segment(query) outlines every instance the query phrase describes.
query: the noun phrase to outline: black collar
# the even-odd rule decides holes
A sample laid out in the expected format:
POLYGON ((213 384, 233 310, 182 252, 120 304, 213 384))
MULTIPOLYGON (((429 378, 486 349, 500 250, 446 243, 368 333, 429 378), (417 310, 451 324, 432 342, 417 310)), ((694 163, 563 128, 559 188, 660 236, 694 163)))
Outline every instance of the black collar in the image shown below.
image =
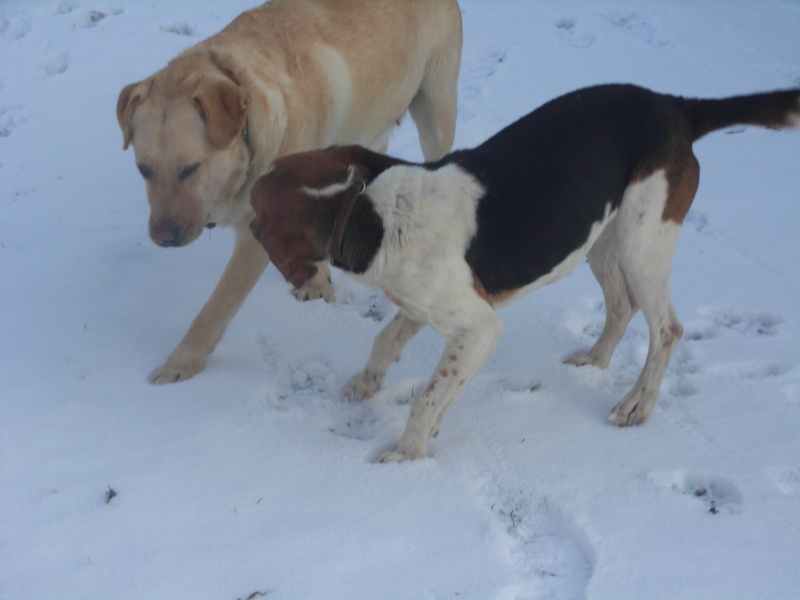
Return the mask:
POLYGON ((345 211, 338 214, 334 225, 329 249, 330 263, 333 266, 342 269, 346 269, 343 264, 343 254, 344 234, 348 225, 358 198, 363 194, 366 188, 366 183, 362 180, 362 189, 358 192, 352 194, 345 211))
POLYGON ((244 143, 247 150, 248 156, 248 172, 252 163, 252 149, 250 144, 249 127, 249 120, 250 119, 246 118, 242 128, 242 139, 244 143))

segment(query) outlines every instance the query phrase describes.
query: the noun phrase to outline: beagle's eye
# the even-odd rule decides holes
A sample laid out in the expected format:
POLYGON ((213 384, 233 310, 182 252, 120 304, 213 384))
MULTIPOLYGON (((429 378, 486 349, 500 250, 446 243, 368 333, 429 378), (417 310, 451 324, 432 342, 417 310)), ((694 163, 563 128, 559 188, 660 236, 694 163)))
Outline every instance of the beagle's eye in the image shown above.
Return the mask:
POLYGON ((192 175, 197 171, 200 166, 200 163, 196 163, 182 169, 179 173, 178 176, 179 181, 183 181, 192 175))
POLYGON ((153 172, 151 168, 146 165, 139 163, 137 166, 139 171, 144 179, 151 180, 153 176, 153 172))

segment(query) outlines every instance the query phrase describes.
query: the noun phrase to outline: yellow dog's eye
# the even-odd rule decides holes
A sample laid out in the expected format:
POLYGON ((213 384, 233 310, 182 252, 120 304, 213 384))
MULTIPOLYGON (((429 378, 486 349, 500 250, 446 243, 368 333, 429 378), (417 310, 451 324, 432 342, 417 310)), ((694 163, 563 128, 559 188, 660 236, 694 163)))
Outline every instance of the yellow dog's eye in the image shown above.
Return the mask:
POLYGON ((143 178, 147 180, 151 180, 153 176, 153 172, 151 168, 146 165, 139 163, 137 166, 143 178))
POLYGON ((200 163, 196 163, 184 168, 179 172, 178 178, 181 182, 196 172, 200 165, 200 163))

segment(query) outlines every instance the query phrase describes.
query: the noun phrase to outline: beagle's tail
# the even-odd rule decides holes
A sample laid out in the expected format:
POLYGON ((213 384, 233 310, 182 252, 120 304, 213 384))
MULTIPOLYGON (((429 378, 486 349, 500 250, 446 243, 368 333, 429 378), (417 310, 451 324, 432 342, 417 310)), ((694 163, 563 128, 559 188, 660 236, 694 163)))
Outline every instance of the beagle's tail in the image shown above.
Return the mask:
POLYGON ((752 125, 771 128, 783 128, 800 127, 800 90, 795 89, 717 99, 692 99, 680 98, 680 103, 692 126, 694 141, 713 131, 736 125, 752 125))

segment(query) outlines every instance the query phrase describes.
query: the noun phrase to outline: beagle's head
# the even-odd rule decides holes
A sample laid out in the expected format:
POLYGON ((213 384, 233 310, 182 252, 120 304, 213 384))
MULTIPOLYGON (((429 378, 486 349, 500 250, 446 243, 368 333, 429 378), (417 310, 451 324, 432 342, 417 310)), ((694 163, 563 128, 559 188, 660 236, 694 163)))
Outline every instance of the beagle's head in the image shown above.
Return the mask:
POLYGON ((257 181, 251 193, 251 203, 256 216, 250 225, 252 232, 268 253, 271 260, 293 286, 302 287, 317 271, 316 263, 330 258, 332 237, 337 219, 348 207, 355 196, 363 192, 370 174, 369 168, 358 159, 359 147, 335 147, 330 149, 300 153, 278 159, 266 174, 257 181))

